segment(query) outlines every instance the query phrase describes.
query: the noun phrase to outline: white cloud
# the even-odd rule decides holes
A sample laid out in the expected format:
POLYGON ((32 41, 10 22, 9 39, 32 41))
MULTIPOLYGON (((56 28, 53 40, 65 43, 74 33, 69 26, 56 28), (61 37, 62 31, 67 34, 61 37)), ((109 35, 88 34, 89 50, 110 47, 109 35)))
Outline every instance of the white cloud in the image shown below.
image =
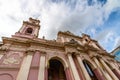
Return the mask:
MULTIPOLYGON (((107 0, 106 4, 103 6, 100 5, 102 4, 98 4, 97 0, 94 0, 96 4, 89 6, 87 0, 68 0, 70 1, 64 0, 53 0, 56 1, 60 1, 58 2, 52 2, 52 0, 13 0, 0 0, 0 35, 4 34, 2 33, 7 33, 7 36, 9 36, 15 33, 20 28, 22 24, 22 20, 26 20, 30 17, 37 18, 41 20, 41 24, 40 37, 44 36, 43 35, 50 39, 55 37, 56 36, 58 31, 61 30, 68 30, 75 33, 79 33, 80 31, 84 32, 87 28, 93 25, 101 25, 103 24, 105 20, 107 20, 111 12, 115 10, 116 8, 120 7, 120 1, 118 0, 107 0)), ((92 32, 95 32, 95 29, 93 29, 92 32)))
POLYGON ((113 2, 112 2, 113 4, 110 4, 110 2, 107 2, 102 8, 101 5, 88 6, 87 4, 87 0, 85 0, 82 2, 76 1, 79 3, 77 3, 75 8, 73 9, 72 9, 69 7, 65 5, 67 4, 63 3, 52 3, 48 6, 42 9, 44 10, 41 13, 42 19, 40 20, 44 22, 42 23, 45 23, 45 26, 44 25, 42 26, 43 28, 46 27, 46 26, 48 27, 45 34, 42 30, 41 35, 47 35, 47 37, 53 36, 60 30, 69 30, 73 32, 76 32, 77 33, 81 31, 84 32, 84 30, 88 28, 89 26, 96 25, 101 25, 103 24, 105 19, 107 20, 107 18, 108 18, 111 11, 118 7, 118 6, 107 7, 110 5, 114 5, 117 2, 115 0, 115 3, 113 2), (110 13, 107 13, 108 12, 110 13))
POLYGON ((119 45, 120 47, 120 36, 118 36, 115 40, 114 49, 118 47, 119 45))
POLYGON ((106 19, 107 19, 112 11, 117 10, 115 9, 120 7, 120 0, 107 0, 107 2, 105 6, 104 5, 105 14, 104 14, 106 19))

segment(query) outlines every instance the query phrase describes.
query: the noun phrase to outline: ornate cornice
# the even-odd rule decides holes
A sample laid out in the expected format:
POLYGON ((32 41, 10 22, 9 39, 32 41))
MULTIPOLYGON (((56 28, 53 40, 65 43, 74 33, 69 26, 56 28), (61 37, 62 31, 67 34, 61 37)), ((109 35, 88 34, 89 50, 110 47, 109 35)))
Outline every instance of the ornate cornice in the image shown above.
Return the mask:
POLYGON ((8 51, 10 46, 11 45, 3 45, 0 47, 0 51, 8 51))
POLYGON ((40 25, 38 25, 31 23, 27 21, 23 21, 23 24, 32 25, 33 26, 40 27, 40 25))
POLYGON ((7 51, 9 49, 7 48, 0 47, 0 51, 7 51))
POLYGON ((100 51, 98 49, 94 47, 89 45, 90 44, 86 44, 84 46, 86 51, 87 50, 96 51, 100 51))
POLYGON ((56 41, 51 40, 37 39, 23 39, 25 40, 16 38, 10 38, 4 37, 3 39, 4 43, 6 41, 10 42, 9 41, 13 43, 14 42, 22 43, 28 45, 29 43, 29 45, 33 43, 36 44, 49 46, 53 47, 57 47, 55 48, 59 47, 63 48, 64 47, 64 43, 54 42, 56 41))
MULTIPOLYGON (((56 40, 49 40, 37 38, 33 39, 29 39, 19 38, 11 38, 3 37, 3 43, 7 43, 5 42, 10 43, 16 43, 14 42, 18 43, 22 44, 21 43, 29 47, 28 48, 27 52, 28 51, 33 51, 38 50, 40 49, 36 49, 31 47, 31 49, 29 49, 30 46, 35 45, 40 46, 44 46, 46 48, 50 47, 48 48, 60 49, 64 51, 66 51, 66 47, 67 49, 71 48, 69 49, 75 49, 72 51, 76 52, 79 52, 88 53, 88 51, 92 51, 97 52, 95 53, 105 56, 103 55, 108 56, 113 58, 115 57, 109 54, 105 51, 103 50, 98 50, 97 48, 93 48, 95 47, 88 45, 90 44, 81 45, 76 41, 73 40, 69 42, 63 42, 65 43, 59 42, 54 41, 56 40)), ((0 50, 6 50, 9 48, 5 47, 7 48, 0 48, 0 50)))
POLYGON ((93 55, 92 54, 91 59, 96 58, 98 59, 101 58, 103 57, 101 55, 93 55))
POLYGON ((4 45, 2 44, 4 43, 0 42, 0 46, 4 45))
POLYGON ((0 65, 0 69, 12 69, 16 70, 20 68, 20 66, 18 65, 11 66, 5 65, 0 65))
POLYGON ((77 36, 72 33, 69 31, 64 31, 66 32, 59 31, 58 33, 58 37, 60 35, 64 35, 73 37, 81 39, 83 39, 79 36, 77 36))

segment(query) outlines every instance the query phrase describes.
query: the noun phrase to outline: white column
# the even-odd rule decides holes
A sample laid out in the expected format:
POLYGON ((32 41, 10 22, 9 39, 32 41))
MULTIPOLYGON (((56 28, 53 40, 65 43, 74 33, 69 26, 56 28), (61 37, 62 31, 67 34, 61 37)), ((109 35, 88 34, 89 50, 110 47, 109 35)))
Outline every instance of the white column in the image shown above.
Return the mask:
POLYGON ((33 55, 33 52, 28 52, 26 56, 24 58, 20 68, 19 72, 17 76, 17 79, 15 80, 27 80, 29 73, 31 63, 33 55))
POLYGON ((24 30, 24 26, 26 25, 22 25, 22 26, 19 30, 19 32, 22 32, 24 30))
POLYGON ((113 69, 115 69, 119 72, 120 72, 117 66, 115 66, 117 65, 113 63, 115 62, 111 62, 110 65, 111 65, 113 69))
POLYGON ((63 37, 61 37, 61 41, 64 42, 65 42, 63 37))
POLYGON ((3 56, 3 54, 0 54, 0 60, 3 56))
POLYGON ((72 58, 71 54, 68 54, 68 58, 70 63, 71 69, 75 80, 80 80, 80 79, 79 75, 75 66, 75 64, 72 58))
POLYGON ((113 62, 113 64, 118 70, 119 68, 119 67, 116 62, 113 62))
POLYGON ((39 29, 37 28, 36 28, 34 33, 36 37, 37 36, 38 36, 39 29))
POLYGON ((38 80, 44 80, 45 78, 45 74, 44 76, 45 70, 45 54, 41 54, 40 60, 39 71, 38 76, 38 80))
POLYGON ((106 64, 101 58, 100 60, 101 62, 105 68, 114 80, 119 80, 116 76, 106 64))
POLYGON ((107 76, 107 72, 106 74, 102 68, 102 66, 100 66, 100 64, 98 60, 94 57, 93 59, 94 61, 101 71, 106 79, 108 80, 112 80, 112 79, 108 74, 107 76))
POLYGON ((91 79, 83 63, 79 55, 77 55, 77 59, 79 63, 79 67, 80 66, 83 73, 83 75, 84 75, 86 80, 91 80, 91 79))
POLYGON ((120 73, 120 71, 112 61, 110 64, 112 67, 112 69, 115 69, 118 73, 119 75, 120 73))

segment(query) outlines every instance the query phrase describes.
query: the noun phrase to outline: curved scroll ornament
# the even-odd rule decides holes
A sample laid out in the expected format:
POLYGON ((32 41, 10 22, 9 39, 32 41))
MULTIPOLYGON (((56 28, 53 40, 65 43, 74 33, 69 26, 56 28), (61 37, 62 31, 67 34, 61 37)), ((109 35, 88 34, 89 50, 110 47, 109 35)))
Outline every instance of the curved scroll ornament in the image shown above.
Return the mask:
POLYGON ((14 53, 8 56, 3 60, 3 64, 20 64, 21 60, 22 60, 22 56, 18 53, 14 53))

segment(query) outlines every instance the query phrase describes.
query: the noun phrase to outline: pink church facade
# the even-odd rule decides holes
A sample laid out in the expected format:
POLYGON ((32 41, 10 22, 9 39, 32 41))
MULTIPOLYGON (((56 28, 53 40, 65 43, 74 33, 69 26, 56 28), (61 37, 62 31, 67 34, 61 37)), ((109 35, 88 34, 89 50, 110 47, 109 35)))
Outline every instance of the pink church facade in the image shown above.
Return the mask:
POLYGON ((120 64, 115 60, 113 55, 107 53, 98 43, 98 42, 90 38, 90 36, 82 33, 82 37, 74 35, 74 34, 68 31, 64 32, 58 32, 57 39, 55 40, 47 40, 44 38, 38 38, 40 27, 40 21, 35 19, 29 18, 29 21, 23 21, 23 24, 19 31, 14 34, 11 38, 5 37, 2 38, 2 42, 0 45, 0 80, 119 80, 120 78, 120 64))

